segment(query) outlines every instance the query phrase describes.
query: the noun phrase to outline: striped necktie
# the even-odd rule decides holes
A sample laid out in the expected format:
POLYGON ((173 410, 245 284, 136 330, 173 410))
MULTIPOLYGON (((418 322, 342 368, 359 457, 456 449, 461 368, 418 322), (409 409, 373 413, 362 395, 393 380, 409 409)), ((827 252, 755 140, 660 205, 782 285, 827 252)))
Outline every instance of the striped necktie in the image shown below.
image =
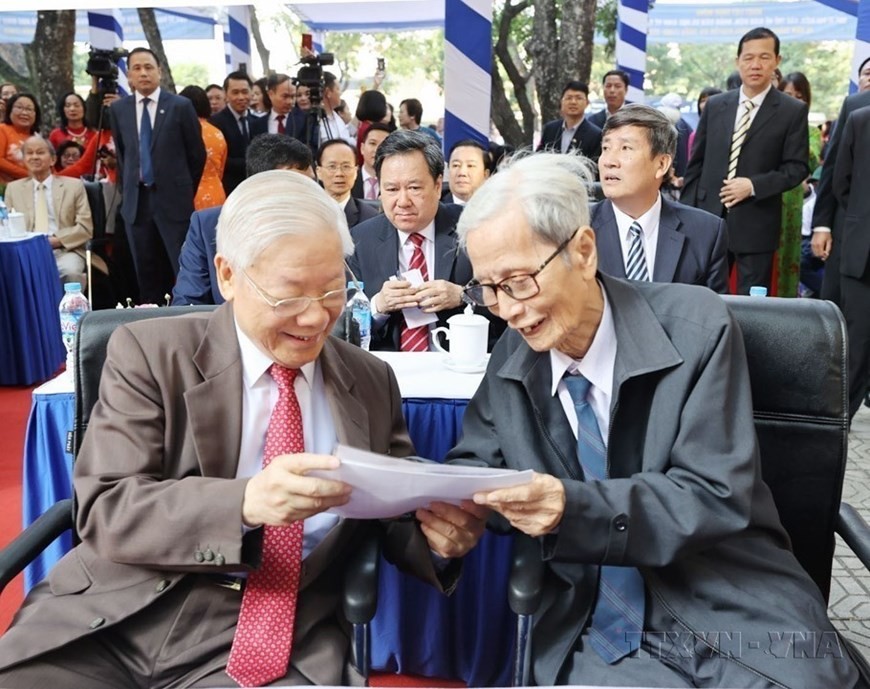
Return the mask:
MULTIPOLYGON (((407 327, 407 323, 403 325, 400 337, 400 351, 423 352, 428 351, 429 326, 425 325, 412 328, 407 327)), ((429 275, 425 258, 422 248, 424 238, 421 234, 414 232, 409 235, 408 240, 414 244, 413 252, 409 265, 409 270, 419 269, 424 281, 429 281, 429 275)))
POLYGON ((744 111, 736 127, 732 136, 728 168, 726 179, 728 180, 733 179, 736 175, 737 164, 744 141, 750 125, 750 114, 756 105, 749 99, 744 102, 744 111))
POLYGON ((626 277, 630 280, 636 280, 649 281, 649 274, 645 257, 645 252, 643 242, 643 234, 642 229, 639 223, 635 220, 630 227, 631 239, 626 267, 626 277))
POLYGON ((48 233, 49 229, 49 218, 46 188, 45 184, 41 183, 37 183, 36 188, 35 210, 34 217, 34 231, 38 233, 48 233))
MULTIPOLYGON (((645 591, 643 578, 636 567, 601 565, 596 600, 589 631, 590 646, 608 663, 612 664, 637 649, 641 639, 645 608, 645 591)), ((577 452, 586 482, 605 480, 607 476, 606 451, 595 414, 587 398, 592 384, 581 374, 567 374, 563 380, 574 404, 578 422, 577 435, 577 452)))

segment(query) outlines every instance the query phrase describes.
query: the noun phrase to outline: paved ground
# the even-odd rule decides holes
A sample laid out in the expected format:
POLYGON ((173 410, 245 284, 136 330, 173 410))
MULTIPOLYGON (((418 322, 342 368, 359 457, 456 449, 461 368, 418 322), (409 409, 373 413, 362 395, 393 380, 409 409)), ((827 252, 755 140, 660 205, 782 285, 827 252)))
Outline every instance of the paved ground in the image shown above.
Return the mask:
MULTIPOLYGON (((839 539, 835 556, 829 614, 835 625, 845 636, 858 645, 866 658, 870 659, 870 574, 846 546, 839 539)), ((843 500, 852 504, 870 523, 870 409, 863 406, 854 419, 849 437, 848 459, 843 492, 843 500)))

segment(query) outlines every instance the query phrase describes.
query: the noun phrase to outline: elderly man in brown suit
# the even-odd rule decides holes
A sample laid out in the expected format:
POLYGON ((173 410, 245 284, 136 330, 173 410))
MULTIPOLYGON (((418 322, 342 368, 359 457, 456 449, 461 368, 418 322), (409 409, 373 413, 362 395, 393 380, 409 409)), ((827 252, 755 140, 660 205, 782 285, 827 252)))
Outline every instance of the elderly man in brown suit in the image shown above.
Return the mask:
MULTIPOLYGON (((56 160, 56 154, 51 143, 38 135, 27 138, 22 147, 24 161, 29 173, 29 177, 11 182, 7 185, 5 201, 8 208, 23 213, 27 231, 48 234, 62 282, 78 282, 86 287, 86 276, 85 245, 93 236, 93 220, 83 183, 77 179, 53 175, 52 170, 56 160)), ((92 256, 94 266, 103 272, 107 272, 106 263, 98 256, 92 256)))
POLYGON ((341 519, 325 510, 346 503, 352 488, 343 482, 307 475, 310 471, 335 469, 340 461, 329 454, 337 442, 401 457, 413 451, 402 416, 398 386, 389 366, 364 351, 328 336, 346 301, 344 257, 353 249, 343 212, 315 182, 293 172, 269 170, 242 182, 223 207, 217 234, 216 276, 227 303, 208 315, 200 313, 122 327, 111 337, 97 403, 75 469, 78 531, 83 541, 33 590, 0 642, 0 687, 48 687, 99 689, 126 687, 204 687, 281 684, 362 684, 348 662, 348 625, 340 611, 339 592, 346 556, 367 530, 385 529, 387 557, 433 584, 449 590, 457 569, 441 559, 460 557, 474 545, 483 531, 483 510, 469 503, 463 508, 437 503, 416 513, 416 520, 381 523, 341 519))

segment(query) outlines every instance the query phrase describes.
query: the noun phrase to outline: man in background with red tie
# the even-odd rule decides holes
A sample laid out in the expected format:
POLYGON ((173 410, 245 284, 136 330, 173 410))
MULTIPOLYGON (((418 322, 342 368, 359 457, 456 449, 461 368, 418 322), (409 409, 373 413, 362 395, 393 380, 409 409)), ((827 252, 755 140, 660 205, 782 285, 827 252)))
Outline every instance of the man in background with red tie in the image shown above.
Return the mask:
POLYGON ((267 79, 267 91, 272 107, 267 116, 259 118, 252 118, 249 122, 250 135, 251 139, 263 133, 284 134, 300 139, 302 132, 300 123, 295 119, 294 110, 297 88, 290 76, 286 74, 270 74, 267 79))
MULTIPOLYGON (((472 277, 471 266, 466 255, 458 250, 455 228, 461 209, 458 205, 440 203, 444 165, 443 153, 432 138, 415 131, 398 130, 387 137, 376 150, 375 169, 378 177, 383 214, 357 225, 352 232, 356 250, 348 263, 355 276, 364 283, 364 291, 371 301, 373 320, 371 348, 375 350, 410 351, 428 351, 430 347, 429 329, 446 325, 447 318, 461 312, 465 306, 462 288, 472 277), (409 328, 402 309, 418 309, 425 314, 436 314, 437 320, 429 324, 409 328), (418 269, 423 283, 415 286, 405 277, 406 273, 418 269)), ((491 317, 490 336, 493 343, 504 329, 503 321, 491 317)))
POLYGON ((90 689, 255 686, 278 684, 362 685, 362 678, 348 665, 349 626, 341 613, 339 595, 347 557, 368 531, 382 530, 386 557, 434 585, 449 591, 458 572, 451 562, 434 565, 432 557, 461 558, 481 537, 485 509, 435 503, 409 521, 371 522, 340 518, 325 511, 347 502, 352 489, 342 482, 305 475, 310 471, 335 469, 340 462, 329 454, 337 442, 395 456, 413 453, 402 416, 399 389, 390 367, 363 351, 329 335, 346 302, 344 259, 353 249, 343 212, 316 183, 302 175, 279 170, 262 173, 241 183, 223 206, 217 237, 216 273, 226 303, 213 312, 190 314, 118 328, 109 343, 99 398, 75 466, 78 533, 82 540, 30 594, 0 644, 0 687, 9 688, 39 686, 90 689))

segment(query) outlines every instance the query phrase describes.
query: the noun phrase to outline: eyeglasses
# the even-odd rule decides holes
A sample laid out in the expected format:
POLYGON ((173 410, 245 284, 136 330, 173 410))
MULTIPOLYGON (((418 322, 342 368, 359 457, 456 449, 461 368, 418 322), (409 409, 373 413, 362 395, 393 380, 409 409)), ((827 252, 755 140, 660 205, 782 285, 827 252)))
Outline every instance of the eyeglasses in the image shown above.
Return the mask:
POLYGON ((476 306, 492 307, 498 305, 498 290, 502 291, 517 302, 529 299, 537 295, 541 291, 535 277, 563 251, 579 231, 578 227, 567 239, 563 241, 549 257, 532 274, 522 274, 511 276, 497 283, 491 284, 484 284, 474 281, 470 282, 463 290, 465 294, 476 306))
POLYGON ((344 307, 346 300, 346 289, 342 288, 329 291, 319 297, 301 296, 278 300, 268 294, 259 287, 243 269, 243 274, 260 299, 272 308, 276 318, 289 318, 300 314, 307 310, 312 302, 320 301, 325 309, 340 309, 344 307))
POLYGON ((35 113, 35 108, 32 107, 15 105, 12 109, 13 112, 31 113, 35 113))
POLYGON ((353 171, 357 167, 353 165, 345 163, 346 164, 331 164, 325 165, 320 167, 325 170, 332 174, 338 172, 339 170, 344 173, 347 174, 353 171))

